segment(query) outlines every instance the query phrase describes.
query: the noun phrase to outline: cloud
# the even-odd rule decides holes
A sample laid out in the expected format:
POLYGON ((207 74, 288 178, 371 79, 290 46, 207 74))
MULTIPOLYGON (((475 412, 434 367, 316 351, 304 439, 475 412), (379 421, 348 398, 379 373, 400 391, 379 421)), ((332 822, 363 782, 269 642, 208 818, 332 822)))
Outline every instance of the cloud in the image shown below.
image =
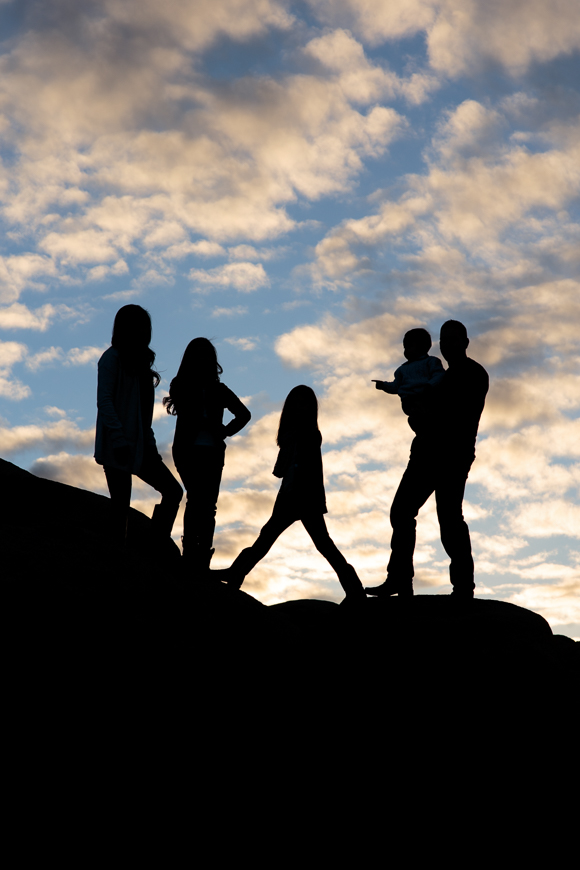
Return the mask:
POLYGON ((42 349, 34 354, 29 355, 26 360, 26 367, 33 371, 37 371, 43 367, 55 363, 60 363, 66 366, 76 366, 88 364, 97 361, 107 348, 107 346, 98 347, 88 346, 81 348, 72 348, 68 351, 64 351, 61 347, 54 347, 42 349))
POLYGON ((242 316, 248 313, 247 307, 243 306, 236 306, 231 308, 223 307, 218 307, 214 308, 211 314, 212 317, 223 317, 221 316, 229 317, 242 316))
POLYGON ((66 319, 74 317, 82 320, 83 314, 65 305, 58 305, 46 304, 34 310, 29 309, 26 305, 16 302, 0 310, 0 328, 5 330, 14 329, 30 329, 36 331, 45 332, 56 318, 66 319))
POLYGON ((258 339, 254 337, 246 337, 238 338, 231 337, 223 339, 228 343, 242 351, 249 351, 254 350, 258 343, 258 339))
POLYGON ((30 388, 19 381, 12 376, 11 371, 13 366, 24 359, 28 351, 27 346, 20 343, 0 341, 0 394, 6 398, 17 401, 21 400, 30 395, 30 388))
MULTIPOLYGON (((52 9, 50 23, 31 17, 0 60, 0 96, 4 107, 6 147, 14 152, 10 170, 0 171, 3 215, 23 241, 38 249, 5 261, 0 274, 11 302, 25 287, 63 274, 98 282, 125 273, 128 257, 144 253, 171 261, 186 256, 222 256, 221 242, 238 239, 259 242, 290 231, 297 225, 284 209, 299 198, 309 201, 348 190, 367 158, 380 156, 404 127, 402 116, 377 102, 398 89, 417 101, 434 85, 429 76, 415 74, 405 83, 366 60, 360 45, 346 32, 318 37, 304 48, 311 62, 318 58, 318 71, 256 76, 215 83, 201 72, 196 54, 220 36, 242 41, 275 28, 287 30, 293 20, 283 6, 267 0, 229 0, 194 4, 171 1, 155 12, 151 2, 139 4, 139 14, 132 18, 133 3, 106 3, 97 26, 81 6, 59 25, 60 9, 52 9), (348 70, 332 67, 332 54, 339 49, 349 62, 348 70)), ((139 280, 160 283, 171 280, 158 263, 139 280)), ((214 273, 214 281, 228 273, 214 273)))
POLYGON ((216 287, 232 287, 241 292, 252 292, 264 286, 269 286, 270 282, 262 265, 245 262, 229 263, 210 270, 192 269, 189 274, 189 278, 201 285, 216 287))
POLYGON ((16 301, 24 289, 32 289, 41 290, 45 289, 45 284, 37 279, 44 276, 51 277, 56 274, 56 268, 52 258, 32 253, 21 255, 13 255, 6 257, 0 256, 0 302, 4 303, 16 301))
POLYGON ((514 75, 522 74, 533 62, 544 62, 580 48, 580 14, 575 0, 558 0, 548 5, 542 0, 529 0, 524 4, 516 0, 394 0, 388 3, 378 0, 308 0, 310 6, 321 20, 333 26, 347 27, 371 45, 414 35, 422 31, 426 34, 428 58, 433 69, 446 75, 453 76, 481 69, 486 63, 493 62, 503 66, 514 75))
POLYGON ((26 450, 42 448, 60 449, 65 446, 72 446, 83 449, 90 445, 94 444, 94 426, 86 430, 81 430, 76 423, 67 419, 60 419, 50 423, 22 425, 12 427, 0 425, 0 454, 9 455, 26 450))

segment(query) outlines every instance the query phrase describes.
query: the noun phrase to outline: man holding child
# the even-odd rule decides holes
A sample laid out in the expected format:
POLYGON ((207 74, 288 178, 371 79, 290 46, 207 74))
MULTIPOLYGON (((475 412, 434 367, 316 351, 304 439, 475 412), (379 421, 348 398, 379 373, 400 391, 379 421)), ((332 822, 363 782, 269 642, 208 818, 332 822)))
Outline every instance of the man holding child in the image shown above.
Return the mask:
POLYGON ((367 594, 383 597, 392 595, 409 596, 413 594, 413 557, 416 535, 416 518, 419 511, 434 491, 442 543, 450 559, 450 579, 455 599, 472 599, 474 587, 474 568, 469 530, 462 513, 462 505, 467 477, 475 456, 475 443, 480 419, 489 385, 488 374, 482 366, 467 356, 469 341, 465 325, 451 319, 442 325, 440 336, 440 350, 449 368, 443 373, 427 353, 432 343, 426 330, 413 330, 404 337, 405 355, 408 361, 398 369, 393 383, 376 381, 376 388, 401 395, 404 411, 409 415, 409 423, 416 433, 412 443, 409 461, 392 504, 390 516, 392 528, 391 555, 387 570, 387 579, 380 586, 367 588, 367 594))

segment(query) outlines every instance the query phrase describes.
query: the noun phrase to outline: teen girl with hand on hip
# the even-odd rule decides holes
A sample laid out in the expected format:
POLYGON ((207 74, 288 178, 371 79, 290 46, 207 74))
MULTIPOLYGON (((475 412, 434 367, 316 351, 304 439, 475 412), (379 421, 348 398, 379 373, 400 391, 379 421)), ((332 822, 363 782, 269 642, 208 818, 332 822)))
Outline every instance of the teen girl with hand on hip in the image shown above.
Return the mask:
POLYGON ((199 337, 189 342, 177 374, 171 382, 169 396, 163 400, 168 413, 177 416, 173 448, 174 463, 187 491, 187 502, 184 515, 183 556, 194 571, 201 575, 209 570, 210 561, 214 551, 212 547, 218 498, 225 457, 225 438, 234 435, 248 423, 251 417, 250 412, 239 399, 220 379, 223 370, 218 361, 215 347, 207 338, 199 337), (222 425, 224 409, 228 409, 235 417, 226 425, 222 425))

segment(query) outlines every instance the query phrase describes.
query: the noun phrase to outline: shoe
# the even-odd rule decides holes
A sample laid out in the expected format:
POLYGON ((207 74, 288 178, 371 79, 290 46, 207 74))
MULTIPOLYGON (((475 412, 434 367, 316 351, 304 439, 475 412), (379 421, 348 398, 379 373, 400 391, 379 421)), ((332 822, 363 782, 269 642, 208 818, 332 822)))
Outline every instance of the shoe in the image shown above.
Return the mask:
POLYGON ((408 580, 392 579, 388 577, 383 583, 375 587, 365 587, 365 592, 368 595, 384 598, 396 595, 400 597, 412 597, 414 593, 412 579, 408 580))
POLYGON ((450 597, 455 601, 460 602, 469 601, 473 600, 474 596, 474 589, 470 587, 454 587, 451 593, 450 597))
POLYGON ((339 580, 347 597, 341 603, 346 603, 350 604, 359 601, 366 601, 366 596, 365 591, 359 578, 353 566, 347 563, 347 567, 339 572, 339 580))

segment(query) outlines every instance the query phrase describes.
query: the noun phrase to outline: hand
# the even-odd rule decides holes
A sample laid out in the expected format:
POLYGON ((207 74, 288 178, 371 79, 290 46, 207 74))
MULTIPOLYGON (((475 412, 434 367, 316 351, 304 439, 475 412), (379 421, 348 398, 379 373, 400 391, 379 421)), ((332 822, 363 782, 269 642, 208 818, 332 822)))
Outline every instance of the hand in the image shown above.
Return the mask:
POLYGON ((374 382, 377 390, 382 390, 383 386, 383 381, 373 379, 372 382, 374 382))

